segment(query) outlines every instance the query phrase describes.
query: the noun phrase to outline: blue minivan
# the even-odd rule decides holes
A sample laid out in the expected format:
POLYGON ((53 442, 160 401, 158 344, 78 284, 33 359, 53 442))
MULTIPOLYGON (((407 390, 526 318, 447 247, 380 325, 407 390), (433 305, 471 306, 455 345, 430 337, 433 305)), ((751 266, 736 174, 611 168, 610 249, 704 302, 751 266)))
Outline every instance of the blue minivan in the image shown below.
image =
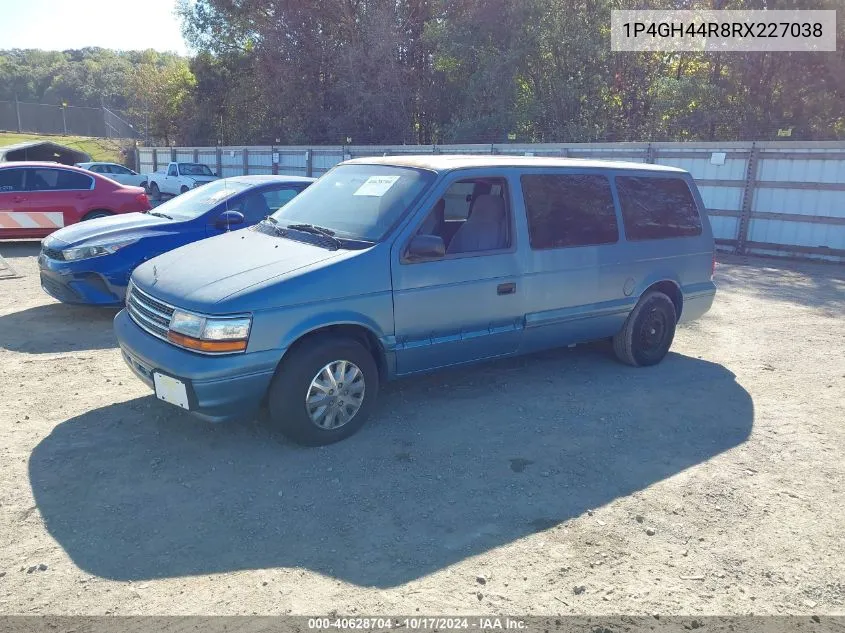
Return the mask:
POLYGON ((125 292, 131 273, 138 264, 183 245, 226 232, 244 228, 255 224, 277 210, 307 187, 315 179, 293 176, 254 175, 217 180, 166 202, 152 211, 99 218, 67 226, 54 232, 43 240, 38 260, 42 288, 55 299, 67 303, 120 307, 123 303, 125 292))
POLYGON ((251 229, 223 235, 171 251, 139 266, 133 273, 124 309, 115 317, 115 328, 125 362, 161 399, 214 422, 234 418, 267 404, 272 420, 293 440, 313 446, 339 441, 359 429, 373 409, 381 381, 437 369, 610 337, 619 360, 638 367, 661 362, 671 345, 677 323, 695 319, 709 310, 714 299, 714 239, 699 193, 690 175, 681 169, 655 165, 531 157, 434 155, 355 159, 336 166, 295 199, 251 229))

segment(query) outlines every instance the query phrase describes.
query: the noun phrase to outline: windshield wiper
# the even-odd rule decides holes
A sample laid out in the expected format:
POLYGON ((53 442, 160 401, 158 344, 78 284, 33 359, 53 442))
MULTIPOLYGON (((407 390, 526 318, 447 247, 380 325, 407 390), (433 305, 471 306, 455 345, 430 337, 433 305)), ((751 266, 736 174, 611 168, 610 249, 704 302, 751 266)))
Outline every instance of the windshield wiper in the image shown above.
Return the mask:
POLYGON ((322 236, 330 239, 336 246, 337 249, 342 248, 343 244, 341 240, 335 236, 335 232, 329 229, 311 224, 290 224, 285 228, 297 230, 322 236))
POLYGON ((150 211, 149 210, 148 214, 153 216, 160 217, 172 220, 174 218, 171 216, 160 212, 150 211))

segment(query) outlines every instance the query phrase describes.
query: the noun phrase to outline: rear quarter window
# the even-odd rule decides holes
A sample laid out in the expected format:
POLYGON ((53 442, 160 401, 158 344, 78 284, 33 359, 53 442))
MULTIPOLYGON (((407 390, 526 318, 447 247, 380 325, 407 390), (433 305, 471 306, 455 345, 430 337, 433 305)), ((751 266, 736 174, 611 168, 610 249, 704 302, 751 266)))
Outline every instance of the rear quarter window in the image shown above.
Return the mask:
POLYGON ((700 235, 702 231, 701 218, 696 204, 686 181, 680 178, 640 177, 616 176, 616 182, 626 237, 630 240, 644 240, 694 236, 700 235))

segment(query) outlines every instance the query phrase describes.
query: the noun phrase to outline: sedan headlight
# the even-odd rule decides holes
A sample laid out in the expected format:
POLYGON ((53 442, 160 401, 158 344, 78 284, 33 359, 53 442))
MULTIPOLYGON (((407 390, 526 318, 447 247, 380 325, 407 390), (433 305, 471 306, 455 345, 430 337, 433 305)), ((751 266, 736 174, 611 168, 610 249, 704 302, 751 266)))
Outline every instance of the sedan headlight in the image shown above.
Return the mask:
POLYGON ((125 240, 95 243, 83 246, 65 249, 62 250, 62 254, 65 261, 74 261, 109 255, 125 247, 137 242, 137 239, 125 240))
POLYGON ((175 344, 202 352, 221 353, 241 352, 246 350, 251 326, 251 317, 247 316, 227 317, 208 317, 176 309, 172 314, 169 326, 168 339, 175 344))

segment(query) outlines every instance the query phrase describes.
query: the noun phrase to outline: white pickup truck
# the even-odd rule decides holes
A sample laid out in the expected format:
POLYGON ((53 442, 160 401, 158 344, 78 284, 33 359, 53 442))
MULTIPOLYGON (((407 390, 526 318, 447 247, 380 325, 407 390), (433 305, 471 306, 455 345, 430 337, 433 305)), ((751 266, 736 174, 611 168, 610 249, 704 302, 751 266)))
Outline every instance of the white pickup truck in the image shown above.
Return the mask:
POLYGON ((147 187, 152 200, 160 200, 162 195, 179 195, 199 186, 220 178, 205 164, 180 162, 172 162, 165 168, 147 175, 147 187))

